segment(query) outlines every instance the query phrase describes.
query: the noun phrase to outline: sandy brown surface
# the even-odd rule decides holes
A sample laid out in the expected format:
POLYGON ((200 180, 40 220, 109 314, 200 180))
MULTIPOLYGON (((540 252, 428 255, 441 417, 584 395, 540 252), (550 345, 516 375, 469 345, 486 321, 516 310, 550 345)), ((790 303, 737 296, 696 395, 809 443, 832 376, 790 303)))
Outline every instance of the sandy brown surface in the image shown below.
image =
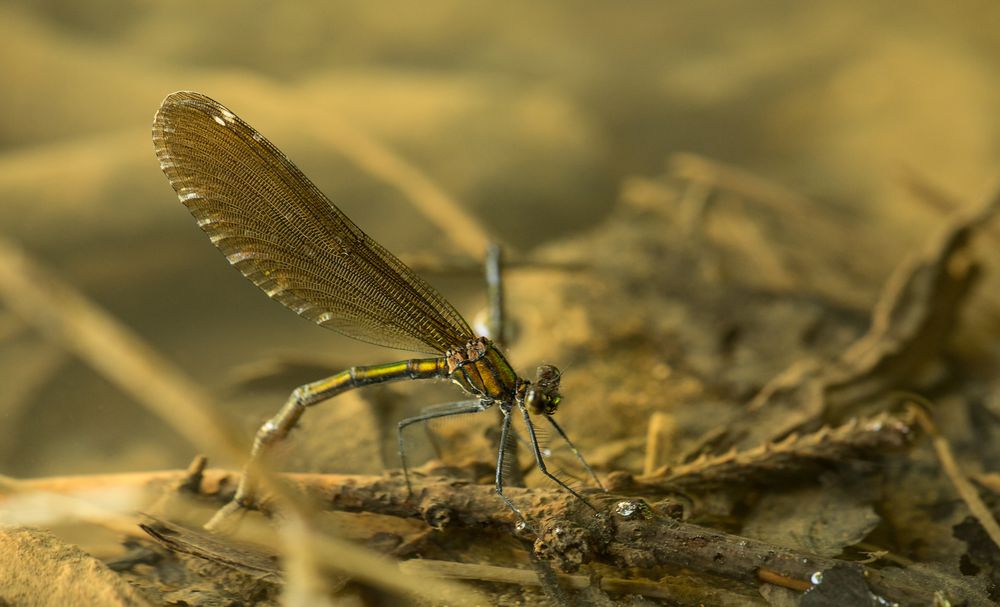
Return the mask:
MULTIPOLYGON (((194 88, 225 103, 282 148, 348 216, 442 291, 470 321, 483 306, 481 253, 473 232, 505 243, 511 362, 529 379, 540 362, 562 367, 564 400, 557 417, 604 479, 627 499, 644 498, 690 524, 828 558, 909 572, 914 563, 940 577, 940 591, 997 601, 999 555, 987 523, 998 496, 984 476, 1000 464, 998 445, 996 222, 969 220, 995 189, 1000 157, 997 8, 987 3, 908 3, 905 10, 859 2, 812 6, 771 3, 463 3, 147 3, 28 1, 0 5, 0 286, 6 284, 0 321, 0 474, 20 478, 83 475, 90 490, 117 484, 104 474, 183 468, 201 451, 218 467, 238 469, 242 457, 212 444, 211 415, 192 421, 169 403, 204 404, 227 418, 232 440, 247 438, 296 385, 352 365, 386 362, 410 355, 357 343, 303 321, 265 297, 226 265, 178 202, 153 157, 149 126, 160 101, 171 91, 194 88), (912 438, 890 449, 885 435, 861 449, 864 419, 904 420, 912 438), (71 291, 114 324, 52 320, 67 309, 71 291), (467 231, 440 225, 440 203, 454 204, 473 222, 467 231), (939 438, 908 416, 918 400, 932 415, 939 438), (16 260, 28 260, 69 291, 51 290, 16 260), (945 442, 958 460, 948 477, 939 446, 945 442), (107 326, 123 327, 124 342, 101 338, 107 326), (955 489, 955 477, 974 478, 973 488, 955 489)), ((188 555, 172 556, 134 525, 95 525, 100 516, 45 502, 8 507, 5 521, 53 531, 9 530, 3 561, 21 590, 0 583, 0 604, 74 604, 60 591, 101 592, 89 604, 277 604, 286 585, 188 555), (125 566, 146 549, 162 560, 125 566)), ((395 423, 425 406, 462 398, 453 385, 372 387, 310 411, 282 456, 283 469, 376 477, 397 467, 395 423)), ((576 599, 641 604, 809 604, 783 581, 729 578, 720 588, 709 563, 694 576, 641 550, 614 556, 594 539, 591 551, 538 551, 558 564, 569 552, 592 560, 583 573, 616 581, 595 585, 576 599)), ((511 538, 503 510, 484 514, 488 532, 464 525, 427 535, 424 514, 374 505, 361 516, 324 503, 323 525, 398 558, 531 569, 523 545, 511 538)), ((462 483, 450 500, 472 499, 489 479, 498 418, 493 413, 408 433, 414 461, 440 456, 462 483)), ((476 569, 477 589, 502 604, 558 603, 558 593, 501 583, 476 569)), ((355 604, 406 603, 379 581, 351 583, 337 573, 326 589, 355 604)), ((177 514, 153 498, 113 493, 111 509, 177 514)), ((521 449, 529 487, 545 486, 521 449)), ((557 449, 554 457, 574 475, 572 457, 557 449)), ((208 512, 176 519, 195 528, 208 512)))

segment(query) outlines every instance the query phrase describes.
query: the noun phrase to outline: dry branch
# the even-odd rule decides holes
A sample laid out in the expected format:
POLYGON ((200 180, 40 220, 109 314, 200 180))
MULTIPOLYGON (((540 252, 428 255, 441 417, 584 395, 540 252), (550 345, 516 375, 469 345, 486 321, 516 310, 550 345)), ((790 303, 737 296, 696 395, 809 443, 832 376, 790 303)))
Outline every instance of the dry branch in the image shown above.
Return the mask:
MULTIPOLYGON (((753 587, 765 581, 803 589, 815 573, 838 567, 852 567, 864 573, 873 593, 905 606, 929 604, 934 592, 941 590, 954 600, 964 600, 969 605, 990 605, 990 601, 957 582, 919 570, 875 569, 862 564, 818 556, 676 520, 665 514, 664 504, 610 495, 600 501, 602 513, 598 516, 563 491, 510 488, 510 495, 531 520, 541 521, 539 538, 535 542, 535 553, 554 562, 565 571, 572 572, 585 563, 596 562, 623 569, 682 569, 703 575, 737 581, 753 587)), ((445 476, 419 477, 413 498, 408 495, 404 481, 399 475, 380 476, 291 474, 281 476, 311 500, 331 510, 382 514, 421 519, 436 528, 512 529, 514 522, 509 510, 496 497, 491 486, 477 485, 445 476)), ((98 482, 114 486, 115 482, 158 490, 191 476, 187 471, 166 472, 97 477, 98 482)), ((199 494, 217 503, 227 503, 238 479, 237 472, 209 469, 202 476, 199 494)), ((95 486, 94 478, 23 481, 25 487, 66 490, 95 486)))

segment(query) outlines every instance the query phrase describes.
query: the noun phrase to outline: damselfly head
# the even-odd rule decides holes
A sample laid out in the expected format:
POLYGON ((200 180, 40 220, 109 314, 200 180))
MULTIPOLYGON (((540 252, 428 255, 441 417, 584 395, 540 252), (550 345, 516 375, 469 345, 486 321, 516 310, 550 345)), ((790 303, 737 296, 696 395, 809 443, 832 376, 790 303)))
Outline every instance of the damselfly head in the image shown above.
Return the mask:
POLYGON ((559 392, 561 373, 554 365, 542 365, 537 368, 537 377, 535 382, 529 386, 525 398, 525 403, 532 413, 550 415, 554 414, 562 398, 559 392))

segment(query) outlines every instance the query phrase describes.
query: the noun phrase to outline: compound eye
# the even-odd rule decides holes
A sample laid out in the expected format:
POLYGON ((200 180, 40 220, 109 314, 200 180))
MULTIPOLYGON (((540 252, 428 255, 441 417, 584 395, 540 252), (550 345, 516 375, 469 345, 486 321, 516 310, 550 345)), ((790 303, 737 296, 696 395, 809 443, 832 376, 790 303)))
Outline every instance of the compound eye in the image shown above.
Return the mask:
POLYGON ((551 415, 555 413, 561 400, 561 396, 557 395, 553 397, 549 397, 545 398, 544 403, 544 413, 547 415, 551 415))

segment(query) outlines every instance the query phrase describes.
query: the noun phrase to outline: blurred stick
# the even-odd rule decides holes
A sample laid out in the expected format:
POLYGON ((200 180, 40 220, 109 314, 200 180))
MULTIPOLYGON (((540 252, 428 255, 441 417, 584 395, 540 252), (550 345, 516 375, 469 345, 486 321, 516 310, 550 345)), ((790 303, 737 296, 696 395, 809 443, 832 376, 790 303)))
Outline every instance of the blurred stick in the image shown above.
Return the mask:
MULTIPOLYGON (((218 562, 242 571, 267 578, 272 582, 284 582, 286 586, 293 586, 294 569, 287 561, 287 551, 282 562, 283 571, 275 565, 272 550, 276 540, 275 529, 261 521, 248 520, 241 526, 239 539, 187 528, 146 516, 146 521, 140 526, 152 537, 172 550, 194 555, 207 560, 218 562)), ((425 576, 401 571, 397 562, 371 550, 354 550, 346 567, 339 564, 342 557, 336 551, 341 549, 331 542, 316 542, 315 532, 313 537, 303 534, 297 538, 306 543, 319 560, 317 565, 321 566, 325 563, 339 563, 333 567, 337 571, 379 587, 405 595, 416 595, 437 604, 486 605, 485 596, 464 586, 425 576), (419 591, 414 591, 414 584, 419 584, 419 591)), ((335 585, 341 585, 344 579, 335 580, 335 585)), ((300 603, 313 607, 314 602, 300 603)))
POLYGON ((321 129, 317 133, 322 142, 336 145, 339 150, 367 171, 398 189, 412 202, 414 206, 451 239, 453 243, 474 259, 482 257, 486 243, 492 239, 484 228, 459 204, 414 166, 372 138, 343 124, 338 124, 336 128, 321 129))
POLYGON ((25 330, 25 325, 12 314, 5 312, 0 312, 0 341, 6 341, 12 339, 25 330))
POLYGON ((646 446, 643 470, 643 476, 652 475, 662 464, 666 459, 666 454, 669 447, 669 443, 676 433, 675 423, 673 417, 663 412, 654 412, 650 417, 647 429, 646 446))
POLYGON ((57 343, 74 353, 152 412, 166 421, 202 451, 238 459, 246 455, 246 442, 232 430, 233 426, 215 412, 209 401, 194 384, 133 333, 69 286, 48 273, 13 243, 0 238, 0 297, 15 314, 57 343))
MULTIPOLYGON (((519 585, 524 586, 541 586, 537 571, 526 569, 519 569, 474 563, 464 563, 425 559, 413 559, 400 563, 400 569, 405 572, 423 577, 475 580, 519 585)), ((557 577, 563 585, 576 589, 587 588, 590 584, 590 580, 587 576, 562 574, 557 577)))
POLYGON ((678 153, 670 156, 667 161, 668 172, 678 178, 724 190, 738 193, 748 199, 784 213, 792 212, 798 216, 810 208, 815 208, 815 204, 807 198, 789 189, 744 170, 692 153, 678 153))
MULTIPOLYGON (((328 115, 322 120, 302 121, 300 114, 286 120, 288 125, 334 148, 362 169, 400 191, 419 211, 448 236, 457 247, 475 259, 482 258, 487 244, 491 239, 488 233, 476 219, 423 172, 414 165, 369 134, 350 125, 346 121, 328 115)), ((273 106, 266 108, 270 116, 287 116, 287 108, 294 105, 273 106)))
POLYGON ((902 185, 916 200, 937 213, 944 215, 951 214, 961 207, 961 200, 947 192, 936 184, 932 183, 925 175, 914 170, 906 169, 899 173, 898 177, 902 185))
POLYGON ((1000 549, 1000 527, 989 508, 982 500, 977 490, 962 471, 956 461, 947 439, 941 435, 937 427, 923 408, 916 405, 911 404, 909 408, 922 428, 931 438, 932 444, 943 469, 960 497, 966 504, 973 516, 977 519, 996 546, 1000 549))

